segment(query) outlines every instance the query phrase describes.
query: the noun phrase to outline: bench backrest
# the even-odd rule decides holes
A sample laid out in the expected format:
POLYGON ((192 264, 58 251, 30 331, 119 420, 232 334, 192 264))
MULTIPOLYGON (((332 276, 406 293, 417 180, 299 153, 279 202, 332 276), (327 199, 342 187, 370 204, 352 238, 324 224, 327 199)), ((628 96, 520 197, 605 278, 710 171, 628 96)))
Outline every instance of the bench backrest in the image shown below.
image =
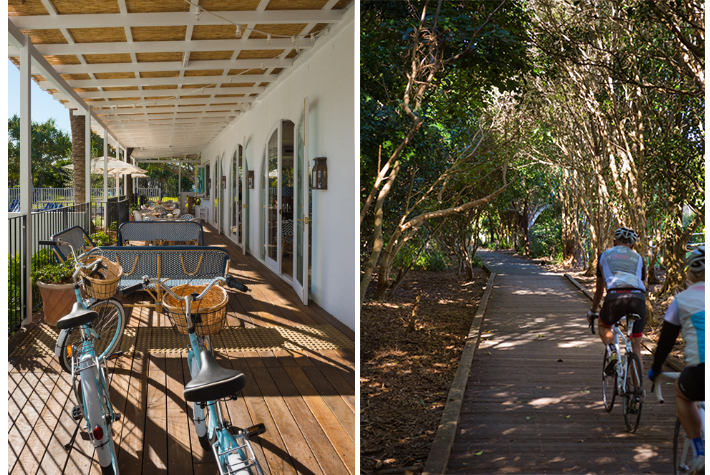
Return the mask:
POLYGON ((203 246, 203 228, 200 223, 188 221, 130 221, 122 224, 118 230, 118 236, 119 246, 123 246, 126 241, 146 241, 165 240, 182 242, 197 241, 197 246, 203 246))
POLYGON ((158 277, 162 279, 209 278, 226 275, 229 268, 229 254, 225 250, 207 246, 108 246, 95 248, 89 255, 99 254, 123 266, 123 278, 138 279, 145 275, 154 278, 158 277))
MULTIPOLYGON (((75 251, 80 253, 87 240, 90 246, 94 246, 93 242, 83 228, 79 226, 74 226, 51 236, 50 239, 54 241, 61 238, 63 242, 71 244, 75 251)), ((61 262, 65 262, 71 254, 71 249, 66 246, 61 246, 53 245, 52 248, 57 258, 61 262)))

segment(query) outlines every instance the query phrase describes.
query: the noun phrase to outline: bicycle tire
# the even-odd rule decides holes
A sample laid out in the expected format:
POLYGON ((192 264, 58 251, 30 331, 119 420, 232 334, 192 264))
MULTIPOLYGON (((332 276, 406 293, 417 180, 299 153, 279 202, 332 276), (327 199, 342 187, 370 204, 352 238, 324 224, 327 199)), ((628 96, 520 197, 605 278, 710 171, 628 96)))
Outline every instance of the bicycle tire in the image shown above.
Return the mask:
POLYGON ((687 473, 689 469, 689 465, 692 460, 692 450, 690 446, 690 442, 678 418, 676 420, 673 443, 673 473, 676 475, 682 475, 687 473))
MULTIPOLYGON (((110 299, 96 301, 89 306, 89 310, 95 310, 100 315, 91 325, 100 337, 95 343, 96 354, 100 357, 104 357, 113 353, 117 347, 125 330, 127 320, 125 310, 123 306, 117 299, 112 298, 110 299)), ((61 331, 57 341, 57 346, 59 349, 59 361, 62 368, 69 373, 71 373, 71 357, 69 357, 66 349, 68 345, 77 345, 80 340, 81 335, 80 330, 76 329, 70 333, 66 330, 61 331)))
POLYGON ((643 404, 642 393, 642 378, 638 356, 634 353, 630 353, 626 355, 627 362, 626 373, 625 393, 623 398, 624 412, 623 410, 625 424, 630 433, 634 433, 638 427, 640 421, 643 404), (639 398, 638 407, 634 412, 631 407, 636 398, 639 398), (639 381, 637 385, 635 381, 639 381))
POLYGON ((602 370, 602 393, 604 406, 606 411, 610 412, 613 408, 617 392, 616 387, 616 380, 617 374, 615 370, 612 375, 608 375, 605 370, 609 360, 610 354, 608 348, 605 348, 602 370))
MULTIPOLYGON (((204 415, 206 428, 205 435, 201 436, 198 435, 198 440, 202 448, 209 453, 213 453, 212 446, 217 440, 216 435, 217 434, 213 432, 210 436, 209 426, 211 414, 209 407, 205 407, 204 411, 204 415)), ((193 403, 193 409, 194 405, 198 405, 200 403, 193 403)), ((219 401, 214 401, 216 405, 219 401)))
MULTIPOLYGON (((113 421, 108 417, 111 413, 108 407, 108 401, 105 394, 101 397, 99 389, 103 378, 99 372, 100 368, 92 367, 81 372, 81 387, 83 395, 84 415, 86 417, 87 425, 90 431, 97 426, 101 427, 103 434, 100 440, 94 440, 93 442, 99 463, 103 474, 115 474, 114 466, 117 462, 115 447, 113 443, 111 426, 113 421), (108 452, 105 450, 108 441, 108 452)), ((108 392, 108 387, 103 388, 108 392)))

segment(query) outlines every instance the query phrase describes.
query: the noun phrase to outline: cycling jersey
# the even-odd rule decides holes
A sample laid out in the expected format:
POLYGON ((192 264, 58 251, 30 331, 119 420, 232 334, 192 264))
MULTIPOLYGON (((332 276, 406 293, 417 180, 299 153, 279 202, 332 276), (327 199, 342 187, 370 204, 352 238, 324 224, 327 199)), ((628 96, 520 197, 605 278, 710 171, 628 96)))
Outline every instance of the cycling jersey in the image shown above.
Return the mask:
POLYGON ((643 281, 645 277, 646 269, 643 259, 640 255, 628 247, 622 245, 618 245, 604 252, 599 258, 597 269, 597 275, 603 278, 608 291, 616 289, 637 289, 645 292, 646 289, 643 281))
POLYGON ((684 291, 678 294, 670 305, 663 319, 674 325, 681 327, 683 338, 686 342, 685 351, 685 359, 688 365, 696 365, 704 363, 705 349, 705 282, 701 281, 694 284, 684 291))

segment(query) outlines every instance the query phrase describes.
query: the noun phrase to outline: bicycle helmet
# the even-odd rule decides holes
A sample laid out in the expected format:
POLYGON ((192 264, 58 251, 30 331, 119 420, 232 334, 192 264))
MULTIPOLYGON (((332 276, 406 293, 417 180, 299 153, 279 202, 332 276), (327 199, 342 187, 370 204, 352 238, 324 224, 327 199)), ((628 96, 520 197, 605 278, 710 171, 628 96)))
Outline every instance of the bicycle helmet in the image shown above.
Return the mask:
POLYGON ((614 239, 621 242, 633 245, 638 240, 638 236, 636 232, 629 228, 625 227, 621 227, 616 230, 614 234, 614 239))
POLYGON ((705 257, 704 253, 705 249, 703 245, 693 250, 687 260, 689 270, 695 274, 699 274, 704 273, 705 267, 705 257))

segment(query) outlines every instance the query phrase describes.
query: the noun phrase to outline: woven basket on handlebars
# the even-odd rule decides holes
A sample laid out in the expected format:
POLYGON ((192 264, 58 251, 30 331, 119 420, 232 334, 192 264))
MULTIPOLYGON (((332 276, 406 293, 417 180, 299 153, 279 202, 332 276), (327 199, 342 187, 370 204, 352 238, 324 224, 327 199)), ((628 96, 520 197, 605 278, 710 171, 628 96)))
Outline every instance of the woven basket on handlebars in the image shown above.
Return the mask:
MULTIPOLYGON (((196 333, 203 336, 216 334, 223 328, 226 317, 226 308, 228 297, 227 293, 220 285, 216 285, 199 301, 192 301, 191 308, 196 333)), ((185 302, 177 300, 169 294, 165 293, 162 300, 163 308, 172 322, 174 327, 179 333, 188 334, 188 328, 185 313, 185 302)), ((183 296, 195 293, 199 294, 208 286, 204 285, 193 285, 185 284, 173 287, 172 291, 178 295, 183 296)))
POLYGON ((89 269, 81 269, 80 273, 84 280, 84 287, 86 294, 99 300, 107 299, 115 295, 120 280, 123 274, 123 270, 120 265, 104 257, 94 256, 82 259, 81 263, 85 265, 90 265, 98 259, 102 259, 102 263, 105 267, 98 271, 100 276, 89 277, 89 269))

